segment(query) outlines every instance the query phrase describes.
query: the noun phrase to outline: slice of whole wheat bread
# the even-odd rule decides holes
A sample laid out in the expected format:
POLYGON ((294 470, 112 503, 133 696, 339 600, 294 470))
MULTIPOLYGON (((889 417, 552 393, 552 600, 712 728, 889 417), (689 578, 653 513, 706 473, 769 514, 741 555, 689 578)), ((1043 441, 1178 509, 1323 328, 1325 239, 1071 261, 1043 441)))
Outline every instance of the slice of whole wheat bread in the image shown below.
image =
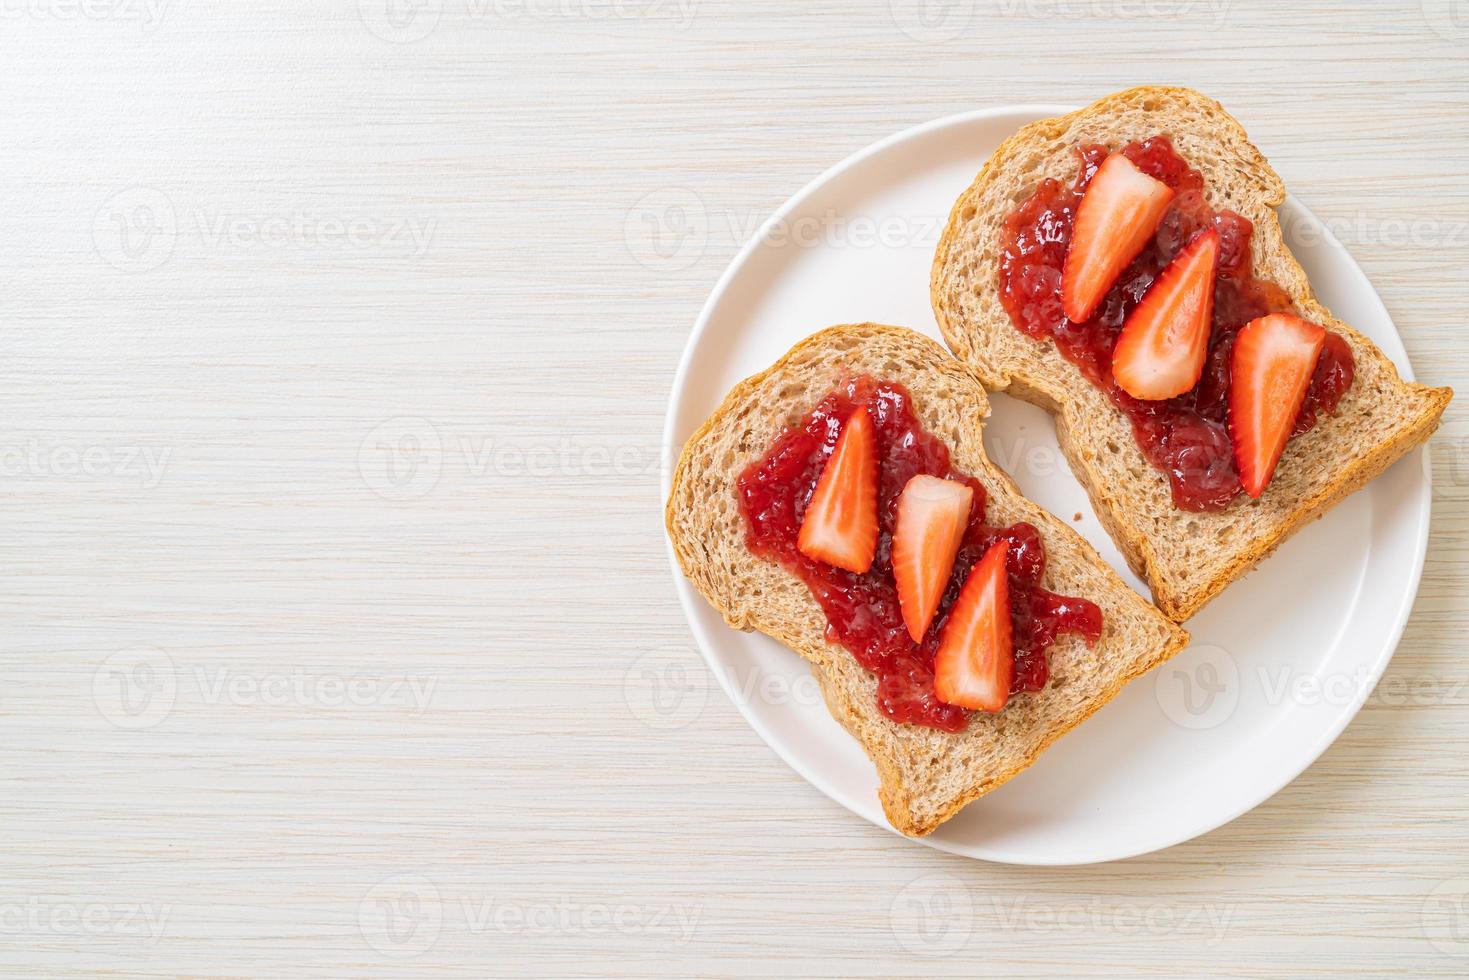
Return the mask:
POLYGON ((926 835, 964 806, 1029 766, 1041 751, 1116 695, 1125 683, 1184 648, 1189 637, 1122 581, 1077 533, 1022 496, 1015 484, 984 455, 980 425, 990 412, 986 394, 973 375, 934 341, 903 328, 866 323, 831 327, 798 344, 771 368, 735 386, 718 409, 686 443, 675 470, 665 512, 667 528, 681 567, 694 586, 734 628, 765 632, 809 660, 831 713, 857 738, 878 769, 881 802, 892 825, 908 835, 926 835), (804 584, 784 568, 749 552, 735 484, 741 472, 843 380, 856 373, 899 382, 909 389, 921 424, 950 446, 954 468, 977 477, 989 493, 988 524, 1028 521, 1041 531, 1049 556, 1043 587, 1097 602, 1104 614, 1104 631, 1094 648, 1075 636, 1061 637, 1050 649, 1051 679, 1041 692, 1018 695, 997 714, 976 713, 965 732, 955 734, 892 721, 878 712, 875 679, 843 648, 825 641, 826 617, 804 584))
POLYGON ((1000 146, 955 205, 935 255, 931 285, 932 308, 948 345, 991 390, 1007 391, 1054 413, 1060 445, 1101 520, 1135 571, 1149 583, 1158 608, 1180 623, 1276 549, 1288 537, 1379 474, 1436 430, 1452 391, 1404 382, 1391 362, 1368 340, 1318 303, 1301 268, 1284 243, 1275 210, 1286 198, 1282 182, 1239 125, 1218 103, 1186 88, 1142 87, 1105 97, 1082 110, 1029 124, 1000 146), (1001 303, 997 284, 1004 218, 1048 176, 1070 183, 1080 168, 1074 148, 1081 143, 1101 143, 1113 148, 1158 134, 1168 135, 1181 156, 1204 174, 1208 202, 1216 209, 1231 209, 1254 223, 1254 276, 1276 282, 1292 296, 1301 316, 1339 334, 1352 347, 1356 378, 1332 416, 1289 443, 1267 490, 1257 502, 1243 496, 1221 513, 1187 512, 1173 508, 1167 478, 1144 459, 1125 416, 1048 341, 1039 343, 1018 331, 1001 303))

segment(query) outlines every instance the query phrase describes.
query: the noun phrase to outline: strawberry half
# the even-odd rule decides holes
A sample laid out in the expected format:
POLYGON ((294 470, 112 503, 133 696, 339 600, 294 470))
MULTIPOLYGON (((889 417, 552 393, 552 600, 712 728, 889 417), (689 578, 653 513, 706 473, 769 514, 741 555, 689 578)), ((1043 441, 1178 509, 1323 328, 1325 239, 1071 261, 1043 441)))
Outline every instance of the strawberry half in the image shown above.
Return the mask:
POLYGON ((1072 239, 1063 265, 1062 288, 1063 311, 1069 320, 1080 323, 1088 319, 1126 266, 1139 254, 1159 225, 1175 193, 1167 185, 1141 172, 1124 154, 1114 153, 1103 162, 1087 187, 1076 214, 1072 239))
POLYGON ((1127 319, 1113 351, 1112 368, 1115 380, 1129 395, 1146 400, 1168 399, 1192 389, 1201 377, 1207 356, 1212 319, 1215 272, 1219 246, 1219 233, 1211 227, 1193 238, 1157 277, 1127 319))
POLYGON ((993 544, 969 574, 953 607, 944 629, 934 663, 936 696, 945 703, 988 712, 999 711, 1007 703, 1014 672, 1014 659, 1006 561, 1009 541, 1002 539, 993 544))
POLYGON ((1250 497, 1259 498, 1272 477, 1299 414, 1326 337, 1326 330, 1292 315, 1280 313, 1253 319, 1238 332, 1233 349, 1229 415, 1229 426, 1241 483, 1250 497))
POLYGON ((903 620, 913 641, 919 644, 933 619, 950 577, 968 522, 973 495, 972 488, 964 484, 927 475, 916 475, 906 484, 898 500, 892 544, 892 565, 903 620))
POLYGON ((859 406, 846 421, 832 454, 825 464, 803 518, 797 541, 798 550, 807 557, 856 573, 866 573, 874 559, 878 536, 877 498, 878 494, 878 465, 875 428, 867 411, 859 406))

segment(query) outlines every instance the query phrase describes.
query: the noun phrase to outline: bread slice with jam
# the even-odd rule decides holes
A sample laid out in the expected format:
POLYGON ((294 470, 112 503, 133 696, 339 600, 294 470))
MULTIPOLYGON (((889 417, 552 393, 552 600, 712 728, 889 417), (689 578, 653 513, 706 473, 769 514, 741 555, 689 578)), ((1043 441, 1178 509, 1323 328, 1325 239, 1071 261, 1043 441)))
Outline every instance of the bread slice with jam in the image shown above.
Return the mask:
MULTIPOLYGON (((1275 209, 1286 199, 1282 182, 1242 128, 1218 103, 1186 88, 1140 87, 1109 96, 1079 111, 1027 125, 999 147, 954 206, 932 264, 931 297, 937 321, 951 350, 993 391, 1008 392, 1052 412, 1061 446, 1103 523, 1135 571, 1149 583, 1156 605, 1175 621, 1185 621, 1304 526, 1387 469, 1436 430, 1452 391, 1406 382, 1377 346, 1322 306, 1285 243, 1275 209), (1221 232, 1208 366, 1193 389, 1169 402, 1129 401, 1110 388, 1115 379, 1168 394, 1166 374, 1130 349, 1126 375, 1110 361, 1118 332, 1165 261, 1180 254, 1206 223, 1221 232), (1081 224, 1076 201, 1101 161, 1123 155, 1171 186, 1172 204, 1146 249, 1117 275, 1110 294, 1089 314, 1092 292, 1069 283, 1061 258, 1081 224), (1240 352, 1229 346, 1246 322, 1273 314, 1327 331, 1314 376, 1278 464, 1260 446, 1272 436, 1252 431, 1228 402, 1240 352), (1250 493, 1240 482, 1235 459, 1243 460, 1250 493), (1078 325, 1066 313, 1091 317, 1078 325)), ((1273 350, 1271 343, 1255 343, 1249 351, 1273 350)), ((1254 392, 1265 405, 1276 395, 1254 392)))
MULTIPOLYGON (((980 436, 989 407, 985 392, 971 372, 933 341, 905 328, 866 323, 827 328, 799 344, 768 369, 740 383, 686 443, 674 471, 665 516, 675 555, 693 585, 735 629, 763 631, 809 661, 832 715, 857 739, 876 766, 881 804, 893 826, 907 835, 927 835, 965 806, 1030 766, 1049 745, 1113 698, 1127 682, 1169 658, 1187 645, 1188 635, 1126 584, 1075 531, 1023 497, 1012 480, 987 458, 980 436), (776 446, 853 379, 870 379, 901 395, 922 431, 946 448, 950 479, 971 479, 984 523, 1011 533, 1025 523, 1029 553, 1045 555, 1033 595, 1082 598, 1100 610, 1099 632, 1092 643, 1077 631, 1065 631, 1045 645, 1043 662, 1016 663, 1044 681, 1039 689, 1012 693, 1000 711, 947 709, 927 692, 896 707, 890 687, 880 703, 879 675, 867 667, 829 631, 832 620, 793 565, 771 556, 747 511, 753 498, 744 496, 776 446), (917 705, 931 711, 917 722, 896 720, 917 705)), ((928 631, 930 652, 966 570, 957 566, 945 602, 928 631)), ((882 578, 891 546, 886 523, 867 582, 882 578)), ((813 462, 802 457, 791 469, 807 482, 797 488, 809 498, 817 481, 813 462)), ((885 522, 897 508, 890 481, 908 477, 906 472, 884 475, 885 522)), ((886 623, 888 642, 905 642, 908 630, 901 618, 886 623)), ((882 466, 900 466, 888 450, 882 466)))

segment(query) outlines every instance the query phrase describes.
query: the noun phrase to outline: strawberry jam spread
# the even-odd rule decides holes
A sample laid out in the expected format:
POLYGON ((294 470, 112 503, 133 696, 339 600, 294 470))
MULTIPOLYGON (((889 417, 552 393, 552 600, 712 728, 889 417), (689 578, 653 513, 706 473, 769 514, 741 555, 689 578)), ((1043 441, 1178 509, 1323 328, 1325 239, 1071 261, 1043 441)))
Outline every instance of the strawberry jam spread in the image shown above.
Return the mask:
POLYGON ((950 467, 948 446, 924 429, 912 409, 911 397, 904 386, 863 376, 842 383, 739 476, 737 491, 752 554, 778 562, 801 578, 826 613, 828 639, 848 649, 862 666, 877 675, 879 709, 890 719, 954 732, 964 729, 971 711, 939 701, 934 688, 934 657, 951 608, 970 569, 999 538, 1009 539, 1008 568, 1015 665, 1012 692, 1041 690, 1050 675, 1045 649, 1062 633, 1079 634, 1093 644, 1102 631, 1102 612, 1093 602, 1055 594, 1040 587, 1046 560, 1045 545, 1034 526, 1022 522, 1003 528, 985 524, 987 495, 980 483, 950 467), (879 536, 876 555, 869 572, 858 574, 812 560, 798 550, 797 541, 803 515, 847 418, 855 411, 867 411, 875 425, 879 465, 879 536), (920 644, 913 643, 904 624, 891 564, 891 545, 898 497, 909 480, 920 473, 960 481, 974 490, 968 526, 938 612, 920 644))
MULTIPOLYGON (((1289 295, 1276 284, 1252 277, 1251 222, 1230 210, 1216 211, 1205 201, 1202 174, 1188 165, 1162 135, 1120 149, 1138 169, 1174 189, 1175 195, 1152 240, 1121 274, 1089 321, 1075 324, 1062 313, 1062 272, 1077 210, 1088 184, 1110 151, 1102 145, 1079 145, 1080 171, 1072 186, 1049 178, 1006 219, 1000 273, 1001 300, 1017 328, 1038 340, 1053 339, 1059 349, 1130 418, 1138 444, 1151 463, 1169 476, 1174 506, 1192 511, 1223 510, 1242 492, 1228 429, 1231 354, 1236 333, 1250 320, 1270 313, 1295 312, 1289 295), (1202 377, 1192 390, 1171 399, 1147 402, 1129 396, 1112 379, 1111 357, 1123 323, 1161 271, 1196 234, 1212 226, 1220 235, 1209 351, 1202 377)), ((1331 414, 1354 378, 1352 351, 1343 339, 1329 331, 1292 435, 1308 431, 1322 414, 1331 414)))

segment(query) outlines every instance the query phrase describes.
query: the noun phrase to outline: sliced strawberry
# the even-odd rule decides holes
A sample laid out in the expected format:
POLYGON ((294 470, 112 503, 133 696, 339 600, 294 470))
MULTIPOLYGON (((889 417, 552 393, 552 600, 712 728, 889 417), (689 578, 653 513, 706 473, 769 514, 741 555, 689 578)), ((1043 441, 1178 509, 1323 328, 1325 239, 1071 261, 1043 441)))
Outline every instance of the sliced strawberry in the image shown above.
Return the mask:
POLYGON ((976 710, 998 712, 1008 701, 1014 669, 1008 578, 1006 567, 1008 540, 1002 539, 993 544, 969 574, 951 611, 943 632, 934 662, 936 695, 944 702, 976 710))
POLYGON ((1251 497, 1258 498, 1269 483, 1294 426, 1309 387, 1317 361, 1326 338, 1326 330, 1289 314, 1277 313, 1254 319, 1239 330, 1233 347, 1229 426, 1241 483, 1251 497))
POLYGON ((874 559, 878 535, 877 499, 878 467, 875 428, 867 411, 859 407, 846 421, 832 454, 825 464, 805 513, 797 541, 799 551, 810 558, 856 573, 867 572, 874 559))
POLYGON ((1125 391, 1138 399, 1157 400, 1170 398, 1192 389, 1203 373, 1211 328, 1216 261, 1219 250, 1219 233, 1211 228, 1195 236, 1158 276, 1128 317, 1113 351, 1112 366, 1114 378, 1125 391))
POLYGON ((1141 172, 1124 154, 1114 153, 1103 162, 1087 187, 1076 214, 1072 240, 1064 262, 1062 281, 1063 311, 1069 320, 1080 323, 1088 319, 1126 266, 1143 249, 1161 221, 1175 193, 1167 185, 1141 172))
POLYGON ((897 502, 896 522, 892 540, 892 563, 903 620, 914 643, 921 642, 934 616, 948 582, 968 521, 973 495, 972 488, 964 484, 927 475, 916 475, 906 484, 897 502))

